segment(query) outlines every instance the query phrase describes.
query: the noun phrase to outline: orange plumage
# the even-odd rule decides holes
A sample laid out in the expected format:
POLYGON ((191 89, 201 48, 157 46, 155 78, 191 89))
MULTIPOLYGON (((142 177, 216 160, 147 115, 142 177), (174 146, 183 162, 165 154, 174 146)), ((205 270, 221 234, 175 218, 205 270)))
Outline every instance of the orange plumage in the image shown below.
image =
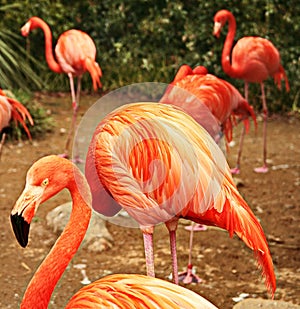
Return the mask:
MULTIPOLYGON (((181 107, 199 123, 203 126, 205 119, 201 119, 197 112, 197 107, 200 104, 204 104, 211 112, 217 120, 221 127, 228 143, 232 140, 232 127, 236 122, 236 118, 243 120, 247 132, 249 128, 249 117, 252 117, 256 127, 256 117, 252 107, 248 103, 242 96, 236 88, 228 82, 208 73, 205 67, 199 66, 192 70, 189 66, 185 65, 180 67, 174 79, 159 102, 169 102, 181 107), (185 98, 180 91, 179 93, 177 86, 188 91, 185 98), (193 100, 190 96, 189 93, 193 94, 195 97, 193 100)), ((212 135, 210 130, 207 131, 212 135)))
POLYGON ((255 252, 262 267, 266 280, 267 287, 274 293, 276 286, 272 260, 262 228, 249 207, 239 193, 234 183, 224 155, 217 145, 206 131, 191 117, 178 108, 167 104, 143 103, 125 105, 111 113, 101 121, 95 131, 90 145, 86 162, 86 175, 93 194, 93 208, 102 214, 111 216, 115 214, 123 207, 139 224, 144 236, 147 270, 148 274, 154 276, 152 235, 154 226, 162 222, 166 223, 170 233, 172 254, 174 263, 173 276, 176 283, 177 266, 175 242, 175 233, 179 218, 185 218, 208 225, 214 225, 228 230, 231 236, 235 233, 255 252))

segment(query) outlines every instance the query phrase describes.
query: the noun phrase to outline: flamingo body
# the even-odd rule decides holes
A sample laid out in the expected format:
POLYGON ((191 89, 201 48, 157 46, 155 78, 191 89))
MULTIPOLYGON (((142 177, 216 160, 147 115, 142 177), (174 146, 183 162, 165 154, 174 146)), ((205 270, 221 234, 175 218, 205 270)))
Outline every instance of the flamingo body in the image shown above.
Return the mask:
POLYGON ((233 70, 236 71, 236 74, 231 74, 231 77, 240 78, 248 82, 255 83, 259 83, 265 80, 270 76, 272 76, 279 71, 280 63, 280 56, 278 51, 275 47, 269 40, 259 37, 244 37, 239 40, 235 46, 232 51, 232 60, 233 70))
POLYGON ((71 127, 66 141, 65 152, 63 156, 68 157, 69 148, 72 136, 76 126, 77 112, 79 104, 82 75, 88 71, 92 79, 93 87, 95 91, 102 86, 100 79, 103 74, 99 65, 96 61, 96 48, 93 41, 89 35, 82 31, 74 29, 68 30, 59 36, 55 49, 55 59, 52 49, 52 34, 50 28, 47 23, 38 17, 34 16, 29 19, 21 29, 22 36, 28 36, 31 31, 40 27, 44 33, 45 39, 45 55, 48 66, 53 71, 57 73, 66 73, 69 77, 72 102, 73 114, 71 127), (77 88, 75 91, 74 81, 74 77, 77 77, 77 88))
POLYGON ((0 133, 5 127, 9 126, 10 121, 12 120, 22 125, 29 139, 31 139, 31 135, 29 130, 26 124, 26 119, 31 124, 29 125, 34 125, 33 120, 29 112, 21 103, 16 100, 12 98, 8 97, 2 89, 0 89, 0 133))
POLYGON ((170 233, 171 247, 173 259, 173 277, 176 283, 177 266, 175 240, 175 233, 179 218, 185 218, 202 224, 218 226, 229 231, 231 237, 235 233, 255 252, 263 269, 263 273, 266 277, 267 286, 274 292, 275 288, 275 280, 272 261, 265 237, 262 228, 249 207, 239 193, 234 183, 224 155, 212 138, 195 120, 177 107, 167 104, 142 102, 123 106, 111 113, 100 122, 95 131, 89 147, 86 163, 86 174, 92 193, 93 198, 92 203, 94 210, 106 215, 114 215, 123 207, 139 224, 144 235, 147 270, 148 274, 154 276, 152 237, 154 225, 165 222, 170 233))
MULTIPOLYGON (((173 104, 180 106, 200 124, 203 126, 204 121, 202 115, 197 112, 197 107, 199 106, 199 102, 205 104, 214 116, 225 134, 227 142, 232 141, 232 127, 236 117, 239 119, 243 120, 247 132, 249 127, 249 121, 248 119, 251 115, 256 126, 256 117, 253 109, 234 86, 227 82, 211 74, 208 74, 204 67, 198 66, 192 70, 189 66, 185 65, 180 68, 169 88, 160 101, 163 102, 174 102, 173 104), (172 86, 176 86, 182 88, 195 95, 196 100, 184 100, 178 95, 183 95, 177 91, 177 88, 172 86), (190 70, 187 69, 188 66, 190 70)), ((207 131, 213 136, 210 130, 207 131)))
MULTIPOLYGON (((73 163, 63 158, 54 155, 44 157, 35 162, 27 172, 25 189, 18 199, 11 213, 11 222, 17 239, 23 248, 27 245, 30 224, 39 206, 44 202, 65 188, 71 192, 73 207, 69 222, 51 250, 32 278, 24 294, 20 308, 25 309, 31 308, 42 309, 47 309, 51 295, 59 279, 73 256, 76 252, 87 230, 91 215, 91 194, 85 178, 73 163)), ((215 309, 216 307, 199 295, 191 291, 162 280, 139 275, 118 274, 109 276, 96 281, 84 287, 75 294, 68 303, 66 308, 145 308, 177 308, 192 308, 215 309)))
POLYGON ((72 74, 72 76, 80 76, 87 71, 91 74, 94 90, 98 90, 98 87, 102 87, 100 80, 102 74, 99 64, 95 61, 96 55, 96 47, 89 35, 82 31, 74 29, 68 30, 59 36, 55 49, 55 54, 57 61, 55 59, 52 53, 52 35, 49 26, 41 18, 33 16, 29 19, 25 25, 21 29, 22 36, 28 36, 30 32, 35 29, 40 28, 43 30, 45 37, 45 55, 49 68, 55 72, 60 73, 72 74))
MULTIPOLYGON (((214 17, 214 35, 219 37, 223 26, 228 22, 228 31, 222 53, 222 66, 225 73, 232 77, 244 80, 245 84, 245 97, 248 102, 248 82, 260 83, 262 95, 263 117, 264 117, 263 130, 263 166, 255 169, 256 172, 260 173, 264 173, 268 171, 267 162, 267 145, 266 140, 268 108, 265 97, 264 82, 270 76, 274 78, 275 83, 280 90, 281 88, 281 81, 284 80, 286 91, 290 91, 289 83, 285 71, 280 62, 280 55, 277 49, 269 40, 259 37, 244 37, 237 41, 236 45, 232 49, 235 34, 236 32, 236 22, 232 13, 227 10, 219 10, 214 17)), ((239 167, 237 166, 236 170, 239 171, 239 167)))

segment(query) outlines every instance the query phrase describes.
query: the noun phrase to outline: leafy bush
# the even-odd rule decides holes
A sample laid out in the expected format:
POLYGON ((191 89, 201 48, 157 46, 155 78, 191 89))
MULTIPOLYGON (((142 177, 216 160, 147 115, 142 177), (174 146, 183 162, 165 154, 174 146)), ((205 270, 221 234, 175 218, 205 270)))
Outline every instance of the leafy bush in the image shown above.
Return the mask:
MULTIPOLYGON (((268 97, 268 105, 271 111, 289 111, 294 107, 296 110, 299 106, 299 91, 300 87, 299 68, 300 45, 299 47, 300 7, 297 0, 276 0, 254 1, 244 0, 201 1, 165 0, 155 2, 148 0, 110 0, 94 1, 86 0, 69 2, 65 0, 49 1, 38 1, 34 0, 23 2, 3 15, 0 23, 12 32, 19 33, 21 27, 31 15, 37 15, 44 19, 51 27, 55 42, 61 32, 71 28, 77 28, 87 32, 95 41, 97 48, 97 59, 103 71, 103 83, 105 92, 131 83, 151 81, 164 82, 170 82, 181 64, 186 63, 192 66, 200 64, 206 66, 210 72, 231 82, 243 92, 243 82, 231 79, 223 73, 221 66, 221 53, 225 37, 225 32, 218 41, 212 34, 214 14, 220 9, 226 8, 232 11, 236 18, 237 24, 237 30, 236 39, 250 35, 258 35, 270 39, 280 51, 283 65, 289 78, 291 90, 288 94, 278 91, 270 78, 266 82, 266 90, 268 97)), ((42 79, 47 90, 69 90, 68 80, 65 75, 52 73, 47 67, 44 56, 44 39, 41 31, 35 31, 29 37, 31 54, 33 50, 35 58, 42 66, 29 62, 33 69, 42 79)), ((261 109, 259 85, 250 85, 251 103, 255 105, 256 109, 261 109)), ((83 88, 91 90, 91 85, 90 77, 86 74, 83 81, 83 88)), ((32 90, 39 89, 39 85, 33 85, 32 90)), ((16 3, 11 0, 6 3, 16 3)))

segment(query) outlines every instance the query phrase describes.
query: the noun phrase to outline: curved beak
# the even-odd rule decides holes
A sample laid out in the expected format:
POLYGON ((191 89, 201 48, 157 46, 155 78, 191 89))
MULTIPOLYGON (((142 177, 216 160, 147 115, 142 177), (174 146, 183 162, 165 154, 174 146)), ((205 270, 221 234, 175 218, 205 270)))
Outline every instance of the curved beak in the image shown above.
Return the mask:
POLYGON ((12 227, 16 238, 21 246, 24 248, 26 247, 28 242, 28 238, 30 226, 30 224, 26 222, 22 216, 22 215, 15 214, 10 216, 11 220, 12 227))
POLYGON ((28 238, 30 226, 30 224, 38 206, 40 204, 42 195, 44 191, 44 188, 39 186, 33 186, 27 185, 22 193, 16 202, 12 210, 10 218, 12 226, 15 236, 19 243, 22 247, 26 247, 28 242, 28 238))
POLYGON ((214 25, 213 35, 217 37, 218 39, 220 36, 220 35, 222 24, 219 22, 215 22, 214 25))
POLYGON ((28 37, 26 36, 28 36, 30 32, 31 23, 30 21, 28 22, 21 28, 21 32, 22 36, 28 37))

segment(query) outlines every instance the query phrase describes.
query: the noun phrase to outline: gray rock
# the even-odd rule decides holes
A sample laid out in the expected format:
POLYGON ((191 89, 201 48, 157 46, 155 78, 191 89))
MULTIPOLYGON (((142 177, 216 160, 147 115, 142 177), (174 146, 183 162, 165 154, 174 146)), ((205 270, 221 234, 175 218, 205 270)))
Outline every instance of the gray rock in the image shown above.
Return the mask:
MULTIPOLYGON (((112 246, 113 240, 111 235, 108 231, 106 227, 105 222, 100 216, 93 212, 89 226, 83 242, 81 246, 86 248, 92 252, 101 252, 112 246)), ((59 206, 58 206, 49 212, 46 217, 47 225, 56 233, 61 233, 68 221, 70 216, 72 206, 72 202, 68 202, 59 206)))

